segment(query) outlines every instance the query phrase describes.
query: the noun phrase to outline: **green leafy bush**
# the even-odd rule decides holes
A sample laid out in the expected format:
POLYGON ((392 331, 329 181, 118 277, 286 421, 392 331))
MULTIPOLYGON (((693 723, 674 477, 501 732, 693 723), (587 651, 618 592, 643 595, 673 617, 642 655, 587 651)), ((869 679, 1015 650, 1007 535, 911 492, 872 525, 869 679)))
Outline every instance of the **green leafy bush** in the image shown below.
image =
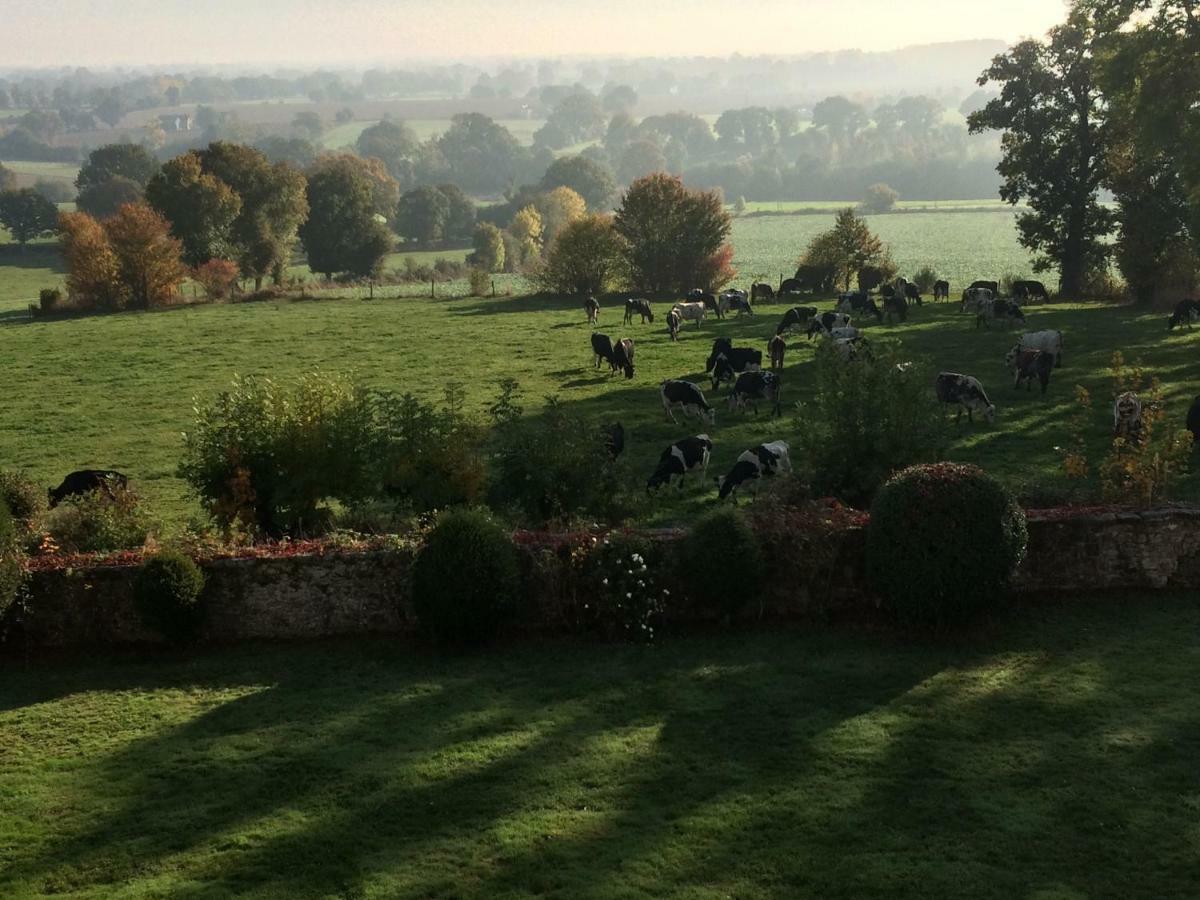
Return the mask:
POLYGON ((150 520, 141 508, 136 494, 129 489, 114 487, 106 491, 94 491, 69 498, 49 512, 45 521, 45 528, 55 544, 64 551, 76 553, 105 552, 135 549, 143 547, 151 529, 150 520))
POLYGON ((596 602, 588 617, 594 628, 610 638, 622 638, 638 642, 652 642, 660 629, 665 600, 669 597, 669 590, 658 587, 657 574, 660 567, 659 554, 651 543, 637 536, 612 533, 594 547, 589 560, 590 573, 596 590, 596 602))
POLYGON ((942 463, 907 468, 888 481, 873 503, 867 537, 867 573, 872 585, 899 619, 912 623, 939 626, 961 624, 1002 602, 1014 572, 1024 555, 1027 541, 1026 517, 1010 491, 975 466, 942 463))
POLYGON ((491 274, 481 268, 473 267, 468 270, 468 280, 471 297, 483 297, 488 295, 491 290, 491 274))
POLYGON ((58 288, 51 288, 49 289, 41 289, 39 293, 39 304, 41 311, 49 313, 57 310, 60 306, 63 298, 62 291, 58 288))
POLYGON ((865 507, 891 473, 906 466, 938 459, 947 442, 947 431, 933 391, 934 374, 924 366, 908 361, 893 347, 873 347, 874 362, 861 360, 848 364, 829 342, 817 350, 814 368, 815 382, 797 406, 797 448, 792 458, 803 461, 804 472, 816 496, 835 496, 855 506, 865 507))
POLYGON ((696 523, 681 543, 679 563, 680 571, 690 599, 703 609, 715 612, 725 617, 732 617, 739 613, 749 599, 757 599, 763 585, 764 565, 759 549, 759 543, 746 520, 737 509, 724 507, 707 514, 696 523))
POLYGON ((45 510, 46 504, 46 494, 44 489, 17 472, 9 471, 0 471, 0 501, 6 505, 11 514, 18 531, 23 536, 30 534, 45 510))
POLYGON ((515 549, 508 534, 483 511, 475 509, 451 511, 440 518, 415 561, 412 576, 412 597, 419 624, 439 642, 459 644, 479 644, 490 640, 515 611, 519 588, 519 568, 515 549))
POLYGON ((204 582, 204 575, 190 558, 177 552, 163 551, 145 560, 138 571, 133 586, 134 602, 142 623, 172 643, 190 643, 198 637, 204 616, 204 608, 201 599, 204 582))
POLYGON ((23 556, 21 552, 18 529, 6 503, 0 498, 0 618, 12 604, 23 581, 24 575, 23 556))

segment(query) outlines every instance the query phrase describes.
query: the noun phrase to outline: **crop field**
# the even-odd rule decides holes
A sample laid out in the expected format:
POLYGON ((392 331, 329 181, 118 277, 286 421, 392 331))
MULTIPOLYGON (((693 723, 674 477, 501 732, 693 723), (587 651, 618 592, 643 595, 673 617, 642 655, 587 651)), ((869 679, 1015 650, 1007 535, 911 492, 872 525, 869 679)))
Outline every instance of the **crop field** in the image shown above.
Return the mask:
POLYGON ((1 161, 4 167, 18 175, 18 185, 22 187, 31 186, 38 180, 57 181, 64 182, 73 185, 79 171, 78 163, 27 161, 6 161, 1 161))

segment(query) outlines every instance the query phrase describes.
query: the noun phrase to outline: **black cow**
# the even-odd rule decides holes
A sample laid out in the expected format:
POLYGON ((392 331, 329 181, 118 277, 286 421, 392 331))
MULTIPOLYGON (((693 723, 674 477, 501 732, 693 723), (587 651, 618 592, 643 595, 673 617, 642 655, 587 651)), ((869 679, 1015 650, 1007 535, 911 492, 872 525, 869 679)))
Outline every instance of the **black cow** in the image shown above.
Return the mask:
POLYGON ((113 470, 80 470, 71 473, 65 477, 59 486, 48 490, 48 507, 54 508, 65 499, 72 496, 80 496, 93 492, 99 492, 113 500, 113 490, 125 490, 128 486, 128 476, 113 470))
POLYGON ((682 490, 684 478, 688 472, 700 469, 702 481, 706 472, 713 443, 707 434, 700 434, 674 443, 665 449, 661 455, 657 466, 647 482, 647 493, 665 484, 669 484, 672 477, 679 475, 678 488, 682 490))
POLYGON ((993 422, 995 415, 995 407, 988 398, 982 385, 975 377, 956 373, 944 372, 938 374, 935 383, 937 399, 944 404, 955 404, 959 406, 956 422, 960 420, 963 411, 967 411, 969 421, 973 421, 973 411, 981 411, 988 422, 993 422))
POLYGON ((884 308, 888 324, 892 324, 893 316, 897 317, 902 323, 907 321, 908 305, 904 298, 897 297, 893 291, 892 295, 884 300, 884 308))
POLYGON ((918 306, 922 306, 922 299, 920 290, 914 282, 905 282, 905 294, 906 300, 913 303, 918 306))
POLYGON ((938 280, 934 282, 933 297, 934 301, 948 300, 950 289, 949 281, 943 280, 938 280))
POLYGON ((835 312, 825 312, 810 320, 806 333, 809 339, 819 334, 826 335, 836 328, 848 327, 853 319, 847 314, 835 312))
POLYGON ((895 288, 890 284, 885 284, 880 287, 880 296, 886 301, 895 298, 897 294, 895 288))
POLYGON ((1012 285, 1012 296, 1016 299, 1021 301, 1030 302, 1036 298, 1048 303, 1050 299, 1047 289, 1042 282, 1034 280, 1015 280, 1012 285))
POLYGON ((828 267, 809 265, 802 265, 797 268, 793 280, 799 283, 802 289, 810 289, 813 293, 824 292, 831 292, 834 288, 835 273, 828 267))
POLYGON ((776 335, 781 335, 786 331, 807 326, 810 321, 817 315, 818 311, 815 307, 798 307, 790 308, 785 314, 776 329, 776 335))
POLYGON ((1193 448, 1200 447, 1200 395, 1194 399, 1194 400, 1188 412, 1186 422, 1187 429, 1192 433, 1194 439, 1193 448))
POLYGON ((622 371, 627 379, 632 379, 634 375, 634 343, 632 339, 626 338, 619 341, 613 348, 612 368, 614 372, 618 369, 622 371))
POLYGON ((632 324, 633 315, 637 314, 641 316, 641 324, 645 324, 648 320, 651 324, 654 322, 654 316, 648 301, 643 299, 631 299, 625 300, 625 305, 624 324, 632 324))
POLYGON ((611 460, 615 461, 622 454, 625 444, 625 432, 621 422, 601 427, 601 434, 605 448, 611 460))
POLYGON ((678 333, 681 322, 681 316, 679 312, 673 309, 667 314, 667 325, 670 338, 673 342, 678 340, 678 333))
POLYGON ((719 356, 726 354, 732 351, 732 343, 730 338, 724 337, 718 337, 714 342, 710 353, 706 361, 705 368, 706 373, 711 372, 719 356))
POLYGON ((775 292, 771 285, 764 283, 753 283, 751 289, 751 298, 752 302, 756 302, 761 299, 768 301, 773 301, 775 297, 775 292))
POLYGON ((612 371, 616 371, 616 366, 612 341, 608 335, 594 332, 591 336, 591 343, 594 359, 594 368, 599 369, 602 360, 608 362, 612 371))
POLYGON ((1186 299, 1181 301, 1176 305, 1172 314, 1168 320, 1168 331, 1179 325, 1185 325, 1190 331, 1194 322, 1200 319, 1200 302, 1190 299, 1186 299))
POLYGON ((664 410, 672 423, 677 422, 671 409, 677 406, 687 415, 694 415, 698 418, 711 424, 715 424, 715 411, 707 402, 699 385, 684 380, 670 379, 660 383, 660 396, 664 410))
POLYGON ((584 303, 584 308, 587 315, 589 324, 594 326, 598 321, 599 304, 594 297, 588 296, 584 303))
POLYGON ((1026 382, 1027 390, 1031 390, 1033 378, 1037 378, 1040 384, 1042 395, 1046 393, 1051 373, 1054 368, 1055 354, 1049 352, 1037 350, 1023 350, 1018 352, 1013 363, 1014 381, 1014 388, 1017 388, 1022 380, 1026 382))
POLYGON ((883 322, 883 313, 879 308, 874 299, 864 291, 843 293, 839 296, 836 310, 841 313, 870 314, 876 317, 877 322, 883 322))
POLYGON ((797 279, 791 278, 782 281, 777 293, 781 296, 788 295, 798 295, 803 293, 805 288, 804 283, 797 279))
POLYGON ((758 411, 758 401, 770 402, 772 415, 781 416, 780 388, 781 384, 779 375, 772 371, 749 371, 739 375, 729 395, 729 405, 731 410, 744 410, 747 405, 752 406, 756 416, 758 411))
POLYGON ((991 291, 994 297, 999 294, 999 284, 997 281, 977 280, 968 285, 967 290, 972 290, 978 288, 983 288, 991 291))
POLYGON ((733 380, 735 375, 743 372, 761 370, 762 352, 752 348, 732 348, 716 357, 712 371, 712 386, 714 391, 722 381, 733 380))

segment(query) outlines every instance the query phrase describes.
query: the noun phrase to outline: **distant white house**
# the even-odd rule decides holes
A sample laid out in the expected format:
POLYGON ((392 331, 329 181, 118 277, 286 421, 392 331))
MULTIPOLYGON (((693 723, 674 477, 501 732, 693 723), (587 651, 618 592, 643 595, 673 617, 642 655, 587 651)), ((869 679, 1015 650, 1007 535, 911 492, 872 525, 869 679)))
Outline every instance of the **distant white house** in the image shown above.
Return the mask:
POLYGON ((158 122, 163 131, 168 133, 175 132, 184 132, 192 130, 194 126, 193 118, 190 114, 181 113, 177 114, 168 114, 158 116, 158 122))

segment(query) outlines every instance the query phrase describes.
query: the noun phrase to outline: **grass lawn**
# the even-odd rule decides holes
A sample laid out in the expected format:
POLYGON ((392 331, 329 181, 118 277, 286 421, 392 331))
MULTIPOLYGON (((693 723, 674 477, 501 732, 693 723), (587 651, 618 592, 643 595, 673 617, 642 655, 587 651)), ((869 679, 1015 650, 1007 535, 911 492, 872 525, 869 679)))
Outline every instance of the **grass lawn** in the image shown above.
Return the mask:
POLYGON ((1195 598, 1161 596, 1028 608, 959 643, 921 644, 885 636, 784 630, 674 639, 654 648, 547 644, 448 659, 389 641, 257 647, 0 668, 0 895, 117 898, 499 897, 1154 898, 1196 896, 1200 863, 1200 697, 1195 690, 1200 609, 1195 598))

